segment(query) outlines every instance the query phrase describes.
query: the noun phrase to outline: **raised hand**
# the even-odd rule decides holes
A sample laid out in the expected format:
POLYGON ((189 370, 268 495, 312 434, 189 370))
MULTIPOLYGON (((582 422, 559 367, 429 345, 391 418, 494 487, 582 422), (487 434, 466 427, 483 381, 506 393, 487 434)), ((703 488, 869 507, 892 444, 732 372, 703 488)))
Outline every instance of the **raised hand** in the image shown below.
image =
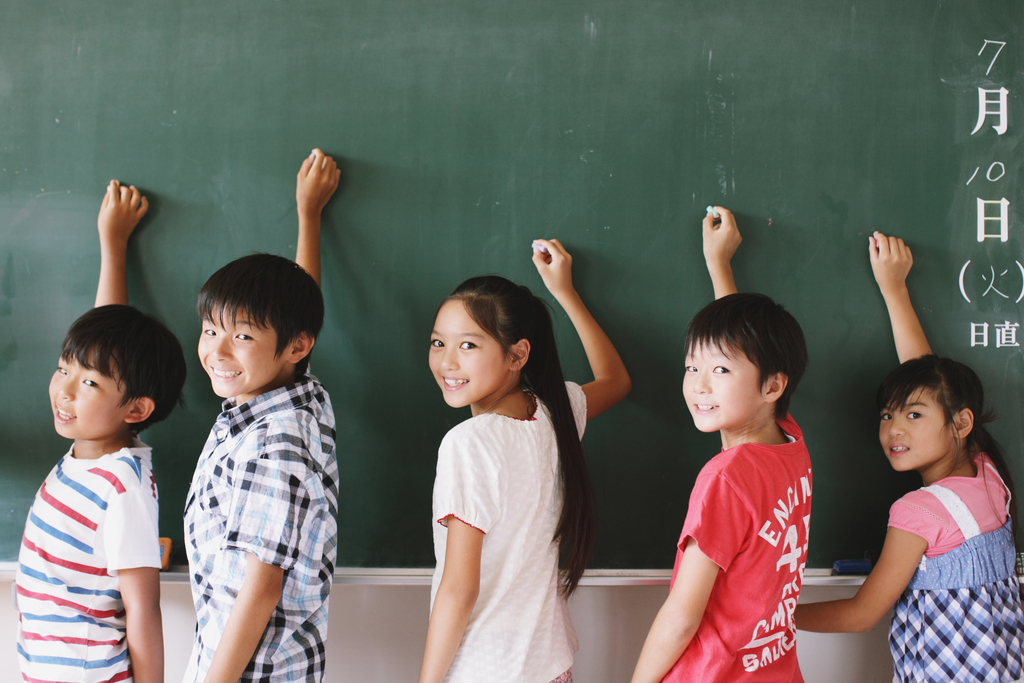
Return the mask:
POLYGON ((869 238, 869 254, 872 270, 876 281, 883 295, 887 295, 897 293, 906 286, 906 280, 913 264, 913 257, 910 249, 901 238, 887 237, 876 230, 869 238))
POLYGON ((126 245, 135 227, 148 210, 148 201, 135 186, 123 186, 116 180, 111 180, 102 201, 97 223, 101 243, 126 245))
POLYGON ((714 213, 709 211, 702 222, 703 250, 707 267, 712 280, 716 299, 737 292, 731 266, 731 260, 742 241, 734 216, 730 211, 722 207, 713 207, 714 213))
POLYGON ((565 249, 557 239, 536 239, 533 243, 534 254, 532 259, 547 288, 555 298, 561 302, 562 298, 574 293, 571 272, 572 257, 565 249))
POLYGON ((338 187, 341 172, 333 158, 326 155, 321 149, 317 148, 303 162, 297 175, 296 194, 299 215, 309 217, 319 217, 324 207, 338 187))

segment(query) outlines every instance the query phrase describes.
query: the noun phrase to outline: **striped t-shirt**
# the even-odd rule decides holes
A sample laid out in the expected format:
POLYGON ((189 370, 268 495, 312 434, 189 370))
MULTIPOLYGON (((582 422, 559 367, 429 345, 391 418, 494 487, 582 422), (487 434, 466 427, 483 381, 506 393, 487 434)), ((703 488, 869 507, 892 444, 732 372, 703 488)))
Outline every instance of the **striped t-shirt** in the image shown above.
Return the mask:
POLYGON ((18 606, 21 613, 17 648, 23 678, 29 682, 94 683, 132 680, 127 648, 125 611, 119 590, 118 569, 160 566, 157 518, 158 510, 157 488, 151 470, 150 448, 136 439, 132 447, 94 459, 76 459, 70 450, 56 465, 39 489, 29 513, 22 542, 16 581, 18 606))

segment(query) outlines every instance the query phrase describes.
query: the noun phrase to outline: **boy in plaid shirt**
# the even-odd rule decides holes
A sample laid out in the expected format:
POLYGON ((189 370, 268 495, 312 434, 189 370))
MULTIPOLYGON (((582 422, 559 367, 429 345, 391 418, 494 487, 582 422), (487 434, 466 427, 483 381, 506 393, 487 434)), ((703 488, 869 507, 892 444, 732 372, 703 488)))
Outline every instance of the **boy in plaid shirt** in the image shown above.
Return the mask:
POLYGON ((308 371, 308 356, 322 325, 324 308, 320 288, 319 232, 321 211, 337 187, 340 172, 333 160, 317 149, 302 163, 297 182, 299 233, 296 263, 277 256, 258 254, 238 259, 214 274, 201 290, 196 308, 203 325, 198 351, 215 393, 226 399, 196 467, 185 509, 185 534, 192 590, 198 622, 185 682, 224 683, 257 680, 319 683, 324 675, 329 594, 336 556, 338 488, 334 420, 329 395, 308 371))

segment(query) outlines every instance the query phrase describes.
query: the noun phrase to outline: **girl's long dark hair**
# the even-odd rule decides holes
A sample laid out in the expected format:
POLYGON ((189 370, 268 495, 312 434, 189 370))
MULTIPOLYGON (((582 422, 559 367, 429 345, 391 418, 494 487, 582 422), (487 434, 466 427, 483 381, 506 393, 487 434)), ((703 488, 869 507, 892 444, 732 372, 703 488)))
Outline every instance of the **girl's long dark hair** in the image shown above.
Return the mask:
POLYGON ((520 340, 525 339, 530 343, 529 359, 520 372, 522 384, 546 405, 554 427, 564 496, 558 525, 555 534, 560 554, 567 549, 564 567, 560 570, 563 592, 566 598, 574 592, 583 573, 593 545, 592 512, 592 489, 576 424, 558 357, 551 318, 546 303, 532 294, 529 289, 497 276, 479 276, 463 282, 441 305, 454 300, 461 301, 474 321, 507 351, 520 340))
POLYGON ((957 413, 965 409, 970 409, 974 417, 973 429, 959 446, 959 457, 966 458, 975 453, 984 453, 989 457, 1009 491, 1009 509, 1015 545, 1019 553, 1017 507, 1016 496, 1011 474, 1003 449, 983 425, 996 419, 994 411, 985 409, 984 392, 979 376, 967 365, 954 360, 933 355, 928 355, 903 363, 888 374, 878 389, 876 400, 879 411, 899 409, 907 405, 920 389, 930 390, 943 411, 946 425, 952 425, 957 413))

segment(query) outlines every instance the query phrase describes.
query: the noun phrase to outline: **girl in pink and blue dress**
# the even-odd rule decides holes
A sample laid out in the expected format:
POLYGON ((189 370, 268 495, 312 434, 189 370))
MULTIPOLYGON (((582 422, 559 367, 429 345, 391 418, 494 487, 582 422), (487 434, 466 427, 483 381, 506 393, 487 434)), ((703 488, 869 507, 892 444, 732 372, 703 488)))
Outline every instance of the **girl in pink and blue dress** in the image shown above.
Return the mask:
POLYGON ((795 617, 798 630, 862 632, 873 627, 891 608, 894 612, 889 638, 894 664, 894 680, 903 683, 1006 683, 1024 680, 1024 626, 1019 583, 1015 572, 1017 519, 1012 480, 1001 447, 982 425, 992 418, 985 410, 983 388, 977 375, 963 363, 933 355, 911 304, 905 282, 913 261, 904 241, 875 233, 869 242, 872 267, 889 312, 901 365, 886 376, 876 396, 880 415, 880 441, 894 470, 919 472, 925 486, 902 497, 891 507, 888 532, 879 561, 853 599, 798 605, 795 617))
POLYGON ((567 313, 583 344, 595 380, 580 386, 563 379, 547 304, 524 287, 492 275, 464 281, 439 307, 431 337, 429 365, 448 406, 471 408, 472 417, 450 430, 440 445, 433 496, 434 549, 437 561, 432 588, 431 612, 419 683, 463 682, 518 683, 571 682, 572 657, 578 645, 565 602, 582 576, 591 545, 590 485, 580 443, 587 421, 618 403, 629 391, 631 382, 617 351, 582 302, 571 283, 571 257, 557 240, 536 240, 533 260, 547 288, 567 313), (564 552, 567 566, 559 570, 559 556, 564 552))

